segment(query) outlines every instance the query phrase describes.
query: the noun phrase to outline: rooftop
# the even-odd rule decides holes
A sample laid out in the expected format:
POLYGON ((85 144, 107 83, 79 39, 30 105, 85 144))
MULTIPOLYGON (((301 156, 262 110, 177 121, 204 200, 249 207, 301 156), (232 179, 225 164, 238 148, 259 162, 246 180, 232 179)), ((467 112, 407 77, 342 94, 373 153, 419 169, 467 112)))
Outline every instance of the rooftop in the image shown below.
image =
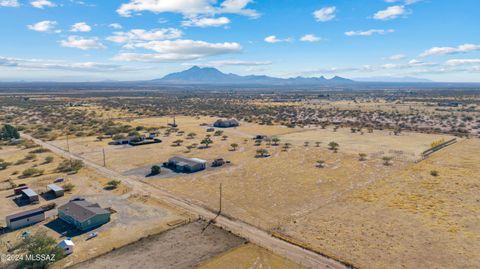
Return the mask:
POLYGON ((170 157, 169 162, 174 162, 180 165, 185 165, 183 164, 191 165, 204 164, 208 161, 202 159, 196 158, 189 158, 177 156, 175 156, 171 158, 170 157))
POLYGON ((6 217, 6 220, 9 221, 13 221, 29 217, 44 213, 44 210, 41 208, 35 208, 37 209, 33 209, 10 215, 6 217))
POLYGON ((81 222, 85 221, 97 215, 110 214, 110 212, 105 209, 101 208, 98 203, 92 203, 85 200, 72 200, 66 204, 59 207, 58 210, 78 221, 81 222))
POLYGON ((27 189, 22 189, 22 194, 23 192, 26 196, 30 197, 34 197, 39 195, 31 189, 29 188, 25 188, 27 189))

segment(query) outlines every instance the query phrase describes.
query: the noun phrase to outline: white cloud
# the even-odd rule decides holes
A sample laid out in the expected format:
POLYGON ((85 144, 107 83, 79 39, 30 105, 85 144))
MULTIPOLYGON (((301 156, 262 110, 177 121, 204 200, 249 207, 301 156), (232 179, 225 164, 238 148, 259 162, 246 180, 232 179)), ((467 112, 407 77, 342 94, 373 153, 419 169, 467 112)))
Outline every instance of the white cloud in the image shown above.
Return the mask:
POLYGON ((197 66, 208 67, 212 67, 233 66, 256 66, 269 65, 273 63, 270 61, 254 61, 234 60, 221 60, 217 61, 212 61, 205 63, 189 63, 181 64, 187 66, 192 66, 196 65, 197 66))
POLYGON ((218 2, 215 0, 130 0, 129 2, 121 5, 116 11, 119 15, 128 17, 132 15, 147 11, 155 13, 163 13, 168 12, 175 13, 179 13, 187 17, 194 17, 200 15, 207 15, 211 16, 215 14, 226 14, 224 13, 237 14, 256 18, 260 15, 255 10, 249 9, 246 6, 254 1, 250 0, 226 0, 221 3, 219 7, 214 5, 218 2))
POLYGON ((230 23, 230 21, 227 17, 211 18, 200 18, 192 17, 187 20, 183 21, 182 20, 182 25, 188 27, 217 27, 226 25, 230 23))
POLYGON ((80 22, 73 24, 70 30, 72 32, 89 32, 93 29, 86 23, 84 22, 80 22))
POLYGON ((0 67, 14 67, 18 69, 31 70, 57 70, 74 71, 97 72, 120 71, 130 71, 138 69, 138 68, 125 67, 120 65, 115 64, 111 64, 92 62, 68 62, 52 60, 40 59, 30 59, 12 58, 4 57, 0 56, 0 67))
POLYGON ((389 20, 394 19, 407 14, 407 11, 404 6, 396 5, 398 6, 391 6, 384 10, 378 11, 378 12, 374 14, 373 18, 377 20, 389 20))
POLYGON ((302 37, 301 38, 300 40, 304 42, 317 42, 321 40, 321 38, 316 36, 312 34, 307 34, 302 37))
POLYGON ((102 49, 106 48, 103 44, 99 42, 98 38, 85 38, 77 36, 70 36, 65 40, 61 40, 60 43, 63 47, 75 48, 83 50, 98 49, 102 49))
POLYGON ((402 2, 406 5, 410 5, 421 1, 423 0, 385 0, 385 2, 390 3, 402 2))
POLYGON ((381 29, 369 29, 371 30, 363 31, 351 31, 345 32, 345 35, 350 36, 370 36, 374 34, 384 35, 384 34, 388 33, 392 33, 395 31, 392 29, 385 30, 381 29))
POLYGON ((46 0, 37 0, 35 1, 31 1, 30 3, 33 7, 37 8, 42 9, 45 7, 54 7, 58 6, 54 3, 50 1, 46 0))
POLYGON ((225 0, 221 5, 219 12, 220 13, 225 13, 238 14, 250 17, 255 18, 259 17, 260 15, 257 11, 250 9, 246 8, 247 5, 253 2, 253 0, 225 0))
POLYGON ((0 0, 0 7, 18 7, 20 6, 17 0, 0 0))
POLYGON ((278 38, 274 35, 270 35, 272 36, 268 36, 263 40, 268 43, 273 43, 288 42, 292 41, 291 38, 281 39, 278 38))
POLYGON ((404 54, 397 54, 393 55, 387 58, 390 60, 401 60, 406 58, 406 55, 404 54))
POLYGON ((320 22, 324 22, 329 21, 335 18, 336 14, 335 15, 336 9, 336 7, 332 6, 328 7, 327 7, 314 11, 314 13, 313 14, 316 20, 320 22))
POLYGON ((462 44, 464 45, 460 45, 457 47, 434 47, 427 50, 422 53, 421 56, 424 57, 436 55, 456 54, 461 53, 465 53, 480 50, 480 45, 470 44, 462 44))
POLYGON ((188 60, 194 60, 206 57, 225 54, 238 53, 243 49, 239 44, 234 42, 214 43, 209 43, 204 41, 186 40, 166 40, 162 41, 153 41, 141 43, 134 43, 129 46, 130 49, 138 48, 150 50, 157 52, 154 54, 128 53, 122 53, 114 57, 115 60, 126 61, 162 62, 166 62, 188 60))
POLYGON ((183 34, 183 31, 173 28, 165 28, 161 29, 154 29, 150 30, 138 29, 133 29, 127 32, 114 32, 112 36, 107 37, 107 40, 117 43, 128 43, 146 41, 148 41, 174 39, 180 38, 183 34))
POLYGON ((447 61, 446 64, 446 65, 453 66, 467 65, 474 64, 480 64, 480 58, 475 58, 477 59, 452 59, 447 61))
POLYGON ((114 29, 118 29, 116 30, 121 29, 123 28, 121 24, 117 23, 112 23, 108 26, 114 29))
POLYGON ((56 21, 51 21, 45 20, 31 25, 27 25, 27 28, 34 31, 41 32, 51 32, 54 30, 57 23, 56 21))

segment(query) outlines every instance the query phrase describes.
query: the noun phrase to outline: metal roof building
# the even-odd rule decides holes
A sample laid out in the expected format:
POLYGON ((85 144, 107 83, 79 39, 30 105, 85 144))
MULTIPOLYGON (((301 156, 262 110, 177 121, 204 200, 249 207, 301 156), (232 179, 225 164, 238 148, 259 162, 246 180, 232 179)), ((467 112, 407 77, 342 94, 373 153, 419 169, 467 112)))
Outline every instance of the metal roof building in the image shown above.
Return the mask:
POLYGON ((64 195, 64 189, 59 186, 55 184, 50 184, 46 186, 48 187, 47 188, 53 193, 54 193, 56 197, 59 197, 64 195))
POLYGON ((206 168, 206 165, 207 161, 202 159, 196 158, 189 158, 177 156, 174 156, 168 160, 168 167, 169 167, 179 172, 185 172, 190 173, 200 171, 206 168))
POLYGON ((21 193, 31 201, 29 202, 37 202, 39 201, 39 197, 38 194, 31 189, 30 188, 26 188, 21 190, 21 193))
POLYGON ((31 225, 42 221, 45 220, 45 216, 44 211, 42 208, 36 208, 38 209, 34 209, 14 214, 7 216, 6 219, 7 227, 13 230, 31 225))

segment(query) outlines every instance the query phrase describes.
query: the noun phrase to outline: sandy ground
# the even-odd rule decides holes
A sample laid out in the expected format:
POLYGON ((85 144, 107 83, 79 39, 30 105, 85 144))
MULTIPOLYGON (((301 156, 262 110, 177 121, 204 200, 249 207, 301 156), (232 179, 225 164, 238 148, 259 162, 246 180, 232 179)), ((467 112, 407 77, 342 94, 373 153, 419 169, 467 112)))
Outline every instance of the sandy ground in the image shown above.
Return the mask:
POLYGON ((363 268, 476 268, 480 262, 478 252, 480 248, 480 206, 478 195, 480 184, 480 170, 478 155, 480 144, 478 138, 464 141, 436 153, 423 162, 409 166, 406 170, 348 194, 332 204, 297 219, 285 228, 283 232, 291 237, 304 241, 311 248, 363 268), (429 174, 433 170, 437 170, 440 176, 434 177, 429 174))
POLYGON ((202 233, 202 229, 206 226, 206 222, 194 222, 163 233, 146 238, 97 258, 78 265, 72 268, 86 268, 90 269, 111 268, 123 269, 136 268, 188 269, 193 268, 198 264, 244 243, 244 240, 233 235, 223 230, 211 225, 202 233))
MULTIPOLYGON (((383 268, 387 266, 411 268, 418 264, 428 267, 454 267, 459 264, 467 268, 474 264, 477 258, 468 247, 479 248, 472 240, 478 239, 479 231, 474 216, 478 216, 478 205, 470 198, 462 198, 463 193, 478 188, 477 165, 468 159, 476 160, 475 149, 479 148, 478 140, 465 140, 434 155, 428 160, 415 164, 419 152, 428 148, 430 143, 445 136, 406 133, 394 137, 387 132, 376 131, 372 134, 351 134, 349 129, 332 130, 290 128, 244 124, 238 128, 224 129, 224 133, 229 138, 213 137, 214 142, 209 149, 195 149, 187 153, 184 146, 199 142, 207 133, 200 123, 212 123, 216 118, 195 118, 178 117, 177 122, 182 131, 197 133, 197 138, 191 139, 173 134, 168 137, 160 136, 164 143, 139 147, 117 146, 107 146, 107 141, 95 142, 93 138, 72 139, 71 148, 73 152, 98 163, 102 163, 100 147, 105 147, 107 152, 107 167, 123 173, 161 163, 173 155, 203 158, 210 161, 219 156, 231 161, 231 165, 218 169, 168 178, 145 178, 139 174, 138 179, 214 210, 218 208, 220 182, 223 187, 223 214, 235 217, 261 228, 284 236, 307 247, 360 267, 369 268, 383 268), (280 146, 259 146, 270 151, 271 158, 255 158, 256 147, 252 139, 255 134, 277 135, 284 142, 292 142, 292 148, 284 152, 280 146), (340 144, 340 152, 334 153, 326 148, 331 139, 340 144), (393 156, 392 166, 383 166, 382 156, 393 156), (172 147, 170 143, 177 139, 185 140, 182 147, 172 147), (362 151, 368 154, 367 160, 360 162, 357 155, 362 151), (432 177, 429 172, 434 169, 439 170, 440 177, 432 177), (317 160, 325 160, 325 168, 316 167, 317 160), (236 151, 229 150, 231 142, 240 146, 236 151), (462 175, 471 175, 466 186, 462 175), (303 146, 305 141, 311 142, 307 148, 303 146), (319 147, 314 146, 316 141, 322 142, 319 147), (466 226, 468 232, 460 233, 466 226)), ((151 127, 165 126, 172 119, 166 118, 149 118, 127 122, 133 126, 140 125, 151 127)), ((56 141, 60 147, 65 141, 56 141)))
POLYGON ((211 259, 197 267, 200 269, 220 269, 224 268, 239 269, 249 268, 250 269, 300 269, 304 268, 284 258, 267 251, 253 244, 246 244, 231 250, 223 254, 211 259))

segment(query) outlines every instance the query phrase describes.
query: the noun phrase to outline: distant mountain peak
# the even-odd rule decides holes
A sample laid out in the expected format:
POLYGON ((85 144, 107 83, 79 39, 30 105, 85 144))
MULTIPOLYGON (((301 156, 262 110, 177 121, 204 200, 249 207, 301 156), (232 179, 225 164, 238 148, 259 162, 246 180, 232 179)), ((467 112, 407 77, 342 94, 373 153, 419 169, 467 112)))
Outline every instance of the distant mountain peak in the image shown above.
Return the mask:
POLYGON ((205 85, 206 84, 242 85, 270 85, 274 86, 291 85, 312 85, 347 84, 354 83, 354 81, 344 78, 336 76, 334 78, 327 80, 324 76, 318 77, 305 77, 297 76, 299 77, 285 79, 281 78, 272 77, 264 75, 254 75, 242 76, 234 74, 227 74, 222 72, 216 68, 212 67, 200 67, 195 65, 186 70, 169 74, 160 79, 153 80, 153 82, 172 84, 186 84, 190 85, 199 84, 205 85))

